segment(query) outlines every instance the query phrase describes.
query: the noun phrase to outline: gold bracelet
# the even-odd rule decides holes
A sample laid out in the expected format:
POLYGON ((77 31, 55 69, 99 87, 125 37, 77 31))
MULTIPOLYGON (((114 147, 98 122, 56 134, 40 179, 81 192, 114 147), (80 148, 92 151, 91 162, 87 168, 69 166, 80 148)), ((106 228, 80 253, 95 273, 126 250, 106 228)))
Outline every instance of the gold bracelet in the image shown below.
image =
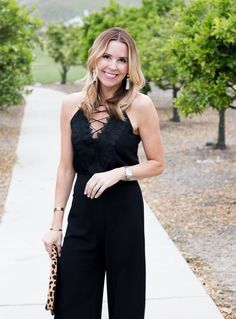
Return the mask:
POLYGON ((54 210, 54 212, 59 211, 64 212, 64 208, 62 207, 55 207, 54 210))
POLYGON ((51 227, 50 230, 57 231, 62 231, 62 229, 60 228, 58 229, 51 227))

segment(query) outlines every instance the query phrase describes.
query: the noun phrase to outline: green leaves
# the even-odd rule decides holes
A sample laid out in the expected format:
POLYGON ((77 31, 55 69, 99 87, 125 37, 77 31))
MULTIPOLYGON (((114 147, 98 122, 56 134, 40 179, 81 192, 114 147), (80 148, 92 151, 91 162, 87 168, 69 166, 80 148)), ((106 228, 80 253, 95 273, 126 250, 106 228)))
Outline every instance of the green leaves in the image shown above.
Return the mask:
POLYGON ((164 16, 172 9, 179 6, 183 5, 183 1, 181 0, 142 0, 143 7, 143 11, 145 15, 154 15, 164 16))
POLYGON ((1 11, 0 20, 0 109, 3 109, 12 104, 22 103, 24 86, 31 83, 32 78, 30 65, 33 59, 32 50, 36 42, 39 42, 37 31, 41 23, 37 18, 30 18, 29 13, 23 6, 19 6, 15 0, 1 0, 0 5, 0 13, 1 11))
POLYGON ((229 83, 236 83, 236 35, 236 27, 235 0, 210 0, 206 1, 200 0, 196 0, 184 9, 181 14, 175 29, 176 35, 171 41, 172 51, 175 55, 179 74, 185 79, 187 84, 181 91, 181 95, 177 103, 178 107, 186 114, 200 111, 209 105, 218 110, 222 108, 226 108, 230 105, 232 97, 229 96, 228 91, 229 83))
POLYGON ((196 113, 202 113, 209 105, 218 111, 220 118, 218 132, 218 141, 216 146, 225 149, 224 118, 222 114, 230 105, 236 97, 235 90, 233 86, 236 82, 236 0, 196 0, 184 8, 181 13, 178 22, 175 27, 175 37, 171 37, 171 49, 176 59, 177 69, 180 77, 184 79, 185 85, 181 90, 179 98, 174 101, 179 110, 186 115, 190 115, 196 113))
POLYGON ((30 65, 33 59, 32 50, 35 44, 40 41, 37 33, 38 29, 42 24, 39 19, 29 17, 30 11, 25 9, 23 6, 19 6, 15 0, 1 0, 0 5, 0 86, 0 109, 5 108, 12 104, 22 103, 24 86, 31 83, 32 78, 30 65))

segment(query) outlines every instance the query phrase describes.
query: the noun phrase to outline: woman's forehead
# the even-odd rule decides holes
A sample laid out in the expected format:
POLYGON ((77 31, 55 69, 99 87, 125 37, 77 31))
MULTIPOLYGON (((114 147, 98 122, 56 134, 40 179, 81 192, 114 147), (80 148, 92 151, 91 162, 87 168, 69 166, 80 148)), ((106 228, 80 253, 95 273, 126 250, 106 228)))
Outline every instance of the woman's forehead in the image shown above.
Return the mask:
POLYGON ((127 57, 128 55, 128 49, 126 44, 122 42, 113 40, 109 42, 107 47, 105 51, 107 53, 111 54, 112 56, 119 57, 127 57))

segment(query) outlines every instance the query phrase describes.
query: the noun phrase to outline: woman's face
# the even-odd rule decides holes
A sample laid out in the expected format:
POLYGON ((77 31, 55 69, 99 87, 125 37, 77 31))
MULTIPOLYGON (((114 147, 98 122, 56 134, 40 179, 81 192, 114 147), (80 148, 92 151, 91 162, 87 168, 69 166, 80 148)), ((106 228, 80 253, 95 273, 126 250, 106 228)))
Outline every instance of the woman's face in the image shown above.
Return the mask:
POLYGON ((98 72, 98 78, 103 87, 118 89, 121 84, 122 80, 126 77, 128 70, 128 50, 126 44, 118 41, 110 41, 104 54, 99 58, 97 62, 98 72))

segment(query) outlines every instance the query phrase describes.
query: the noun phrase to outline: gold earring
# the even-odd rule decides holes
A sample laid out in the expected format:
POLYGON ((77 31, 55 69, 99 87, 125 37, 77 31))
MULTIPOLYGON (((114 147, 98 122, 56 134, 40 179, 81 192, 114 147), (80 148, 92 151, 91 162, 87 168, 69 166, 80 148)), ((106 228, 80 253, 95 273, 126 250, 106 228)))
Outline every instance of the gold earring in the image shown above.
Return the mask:
POLYGON ((127 73, 126 81, 126 85, 125 89, 128 90, 130 89, 130 83, 129 74, 127 73))

